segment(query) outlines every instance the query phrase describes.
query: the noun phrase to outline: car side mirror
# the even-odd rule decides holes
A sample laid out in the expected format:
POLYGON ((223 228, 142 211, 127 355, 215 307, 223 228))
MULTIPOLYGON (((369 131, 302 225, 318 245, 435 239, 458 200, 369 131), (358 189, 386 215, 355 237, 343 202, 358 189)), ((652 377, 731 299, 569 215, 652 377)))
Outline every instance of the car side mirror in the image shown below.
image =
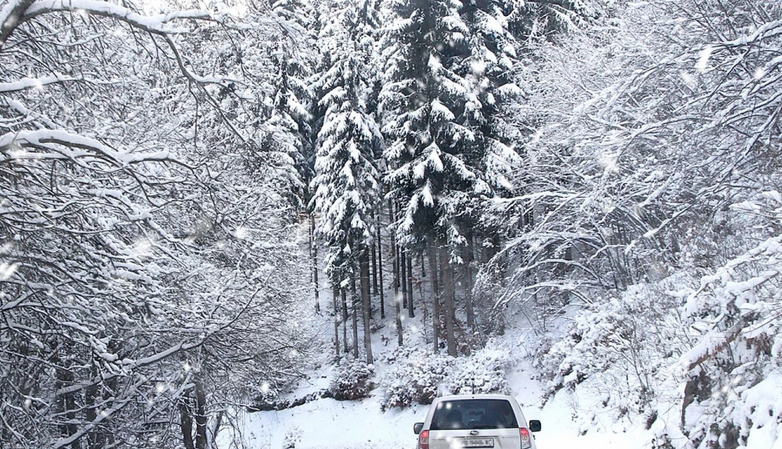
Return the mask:
POLYGON ((529 423, 529 430, 532 432, 537 432, 541 431, 541 421, 537 420, 530 420, 529 423))
POLYGON ((414 424, 414 426, 413 430, 416 435, 420 434, 420 433, 423 428, 424 423, 422 422, 418 422, 414 424))

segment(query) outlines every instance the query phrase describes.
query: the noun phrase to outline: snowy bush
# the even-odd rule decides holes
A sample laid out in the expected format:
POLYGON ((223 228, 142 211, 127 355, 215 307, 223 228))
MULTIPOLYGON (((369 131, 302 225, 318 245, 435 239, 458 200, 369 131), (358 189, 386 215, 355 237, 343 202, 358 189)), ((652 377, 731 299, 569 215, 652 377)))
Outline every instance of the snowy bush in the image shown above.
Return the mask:
POLYGON ((487 349, 475 353, 472 357, 458 359, 454 365, 452 373, 447 376, 446 388, 451 394, 509 393, 509 386, 505 374, 511 363, 508 351, 487 349))
POLYGON ((385 391, 381 406, 382 411, 395 407, 406 407, 414 403, 430 404, 437 394, 439 386, 452 367, 455 359, 447 356, 416 353, 405 361, 400 358, 395 366, 381 381, 385 391))
POLYGON ((573 323, 565 338, 554 344, 541 360, 541 372, 548 381, 548 396, 564 388, 571 390, 590 379, 589 388, 593 389, 603 407, 615 410, 617 419, 631 412, 647 413, 651 422, 654 416, 651 405, 656 394, 660 392, 660 373, 664 366, 671 363, 682 353, 685 337, 681 330, 681 324, 676 313, 677 295, 665 293, 688 282, 685 276, 676 276, 655 284, 640 284, 632 287, 622 295, 608 299, 582 311, 573 317, 573 323))
POLYGON ((699 449, 730 448, 741 446, 770 447, 782 431, 782 403, 779 393, 782 389, 782 305, 780 301, 782 264, 782 235, 767 240, 731 261, 711 275, 703 277, 700 288, 689 295, 683 309, 683 317, 695 337, 690 350, 682 355, 677 366, 684 393, 676 426, 661 426, 656 429, 660 438, 679 441, 685 436, 692 446, 699 449), (696 386, 707 391, 695 395, 696 386))
POLYGON ((413 353, 404 357, 397 356, 398 362, 393 370, 388 373, 381 381, 385 394, 381 404, 383 410, 395 407, 406 407, 414 403, 429 404, 438 394, 509 393, 509 388, 505 373, 511 362, 509 348, 495 348, 494 343, 490 341, 486 348, 476 352, 472 356, 455 358, 449 356, 413 353))
POLYGON ((339 400, 355 400, 368 397, 370 391, 376 387, 370 380, 374 375, 374 369, 372 365, 368 365, 360 361, 352 361, 342 364, 335 372, 334 377, 331 382, 329 389, 334 399, 339 400))

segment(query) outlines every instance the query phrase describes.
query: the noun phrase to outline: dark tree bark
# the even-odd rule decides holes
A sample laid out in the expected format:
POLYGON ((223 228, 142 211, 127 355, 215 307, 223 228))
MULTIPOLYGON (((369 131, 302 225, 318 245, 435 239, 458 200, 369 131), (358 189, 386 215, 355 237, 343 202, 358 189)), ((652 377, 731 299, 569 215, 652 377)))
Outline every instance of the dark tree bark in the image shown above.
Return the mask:
POLYGON ((321 312, 319 297, 319 288, 318 265, 318 253, 317 242, 315 238, 315 220, 314 215, 310 214, 310 252, 312 264, 312 279, 314 287, 315 299, 315 308, 317 313, 321 312))
MULTIPOLYGON (((99 417, 100 401, 106 401, 110 400, 112 395, 111 390, 110 380, 105 380, 102 382, 95 382, 85 388, 85 417, 87 422, 96 422, 99 417), (103 386, 104 393, 100 394, 103 386)), ((90 431, 87 435, 87 447, 90 449, 101 449, 113 444, 113 438, 110 432, 106 428, 103 422, 90 431)), ((94 367, 91 371, 93 379, 100 379, 100 373, 98 369, 94 367)), ((108 347, 116 349, 116 346, 110 342, 108 347)))
POLYGON ((368 251, 364 249, 359 256, 360 264, 360 292, 362 300, 364 343, 366 354, 366 363, 369 365, 373 364, 373 357, 371 343, 371 320, 370 309, 371 305, 370 300, 370 264, 368 251))
POLYGON ((378 271, 379 283, 380 305, 381 319, 385 319, 386 316, 385 311, 384 292, 383 269, 382 244, 380 227, 378 225, 377 234, 377 247, 378 271))
POLYGON ((442 281, 444 296, 443 300, 445 311, 444 315, 446 332, 446 339, 448 355, 454 357, 457 355, 455 339, 455 298, 453 280, 453 270, 448 252, 448 248, 441 244, 439 249, 440 257, 439 257, 443 275, 442 281))
POLYGON ((339 311, 338 297, 340 292, 338 284, 335 281, 332 285, 333 307, 334 320, 335 342, 335 354, 338 359, 340 352, 339 321, 340 309, 339 311))
POLYGON ((347 295, 345 287, 340 287, 342 307, 342 314, 343 336, 343 344, 344 352, 346 355, 350 352, 347 336, 348 316, 347 295))
POLYGON ((358 327, 357 308, 358 298, 355 275, 354 273, 351 273, 351 291, 352 313, 352 317, 353 345, 353 354, 355 359, 357 359, 359 355, 358 332, 358 327))
POLYGON ((415 317, 414 307, 413 292, 413 278, 412 274, 413 270, 412 265, 412 256, 407 258, 406 281, 407 285, 408 295, 408 315, 411 319, 415 317))
POLYGON ((179 400, 180 421, 183 443, 186 449, 195 449, 195 445, 193 439, 193 431, 192 418, 190 410, 190 406, 191 398, 189 397, 189 393, 185 393, 185 396, 179 400))
POLYGON ((427 252, 429 261, 431 289, 433 309, 432 317, 433 335, 433 349, 436 355, 439 351, 439 332, 440 322, 439 318, 440 310, 440 291, 438 283, 437 268, 437 255, 436 244, 431 238, 427 247, 427 252))
POLYGON ((408 256, 407 252, 402 248, 400 246, 399 250, 400 258, 399 262, 400 270, 400 280, 404 307, 407 308, 409 307, 408 285, 406 280, 407 278, 407 265, 406 260, 408 256))
MULTIPOLYGON (((61 419, 64 423, 59 425, 61 437, 66 438, 75 435, 78 431, 78 427, 76 423, 76 401, 75 392, 69 392, 69 387, 73 387, 74 379, 73 373, 69 367, 62 366, 67 363, 56 356, 53 359, 55 368, 57 389, 63 392, 58 395, 57 405, 59 414, 65 419, 61 419)), ((70 443, 71 449, 81 449, 79 438, 70 443)))
MULTIPOLYGON (((399 292, 399 260, 396 242, 395 232, 392 227, 391 234, 391 250, 393 262, 393 280, 394 302, 396 317, 395 317, 398 339, 398 345, 403 346, 403 333, 401 313, 401 300, 399 292)), ((389 201, 389 219, 392 223, 395 220, 392 202, 389 201)))
POLYGON ((465 286, 465 295, 467 323, 473 331, 475 324, 475 318, 473 298, 473 294, 472 292, 474 283, 473 279, 472 266, 474 259, 474 236, 472 232, 469 232, 467 238, 467 244, 464 268, 465 286))
POLYGON ((34 0, 22 0, 15 6, 11 10, 4 23, 0 23, 0 49, 1 49, 10 35, 20 23, 25 11, 36 1, 34 0))
POLYGON ((207 425, 206 402, 206 395, 201 380, 196 380, 195 384, 196 406, 195 420, 196 424, 196 434, 195 443, 196 449, 206 449, 208 440, 207 437, 207 425))
POLYGON ((378 295, 378 264, 377 262, 378 254, 376 250, 376 245, 375 247, 374 242, 371 247, 371 262, 372 284, 372 295, 378 295))

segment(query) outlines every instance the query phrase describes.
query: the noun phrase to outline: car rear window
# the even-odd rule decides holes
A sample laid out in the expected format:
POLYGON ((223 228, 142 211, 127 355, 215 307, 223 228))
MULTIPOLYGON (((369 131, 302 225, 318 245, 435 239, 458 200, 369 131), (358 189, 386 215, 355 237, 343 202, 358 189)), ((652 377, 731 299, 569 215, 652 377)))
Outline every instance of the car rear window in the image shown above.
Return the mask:
POLYGON ((481 429, 514 428, 519 427, 511 405, 508 400, 498 399, 468 399, 464 400, 443 401, 439 403, 434 413, 430 427, 431 430, 465 429, 481 429))

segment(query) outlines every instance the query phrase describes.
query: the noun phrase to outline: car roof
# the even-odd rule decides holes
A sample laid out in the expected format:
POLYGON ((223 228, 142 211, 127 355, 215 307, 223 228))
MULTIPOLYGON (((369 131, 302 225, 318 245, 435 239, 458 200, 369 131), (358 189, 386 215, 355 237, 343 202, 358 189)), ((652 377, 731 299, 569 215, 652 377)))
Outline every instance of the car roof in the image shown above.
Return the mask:
POLYGON ((464 400, 473 399, 509 399, 513 396, 502 394, 465 394, 463 395, 454 395, 442 396, 435 399, 438 401, 464 400))

